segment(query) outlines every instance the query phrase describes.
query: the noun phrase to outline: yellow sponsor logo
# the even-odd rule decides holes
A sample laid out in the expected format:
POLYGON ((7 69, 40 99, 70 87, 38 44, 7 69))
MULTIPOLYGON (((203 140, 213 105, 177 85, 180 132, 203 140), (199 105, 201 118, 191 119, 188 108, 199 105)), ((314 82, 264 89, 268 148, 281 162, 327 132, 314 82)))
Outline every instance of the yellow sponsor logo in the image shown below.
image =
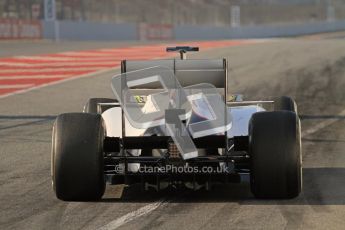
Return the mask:
POLYGON ((134 96, 135 99, 137 103, 145 103, 146 101, 146 97, 144 96, 134 96))

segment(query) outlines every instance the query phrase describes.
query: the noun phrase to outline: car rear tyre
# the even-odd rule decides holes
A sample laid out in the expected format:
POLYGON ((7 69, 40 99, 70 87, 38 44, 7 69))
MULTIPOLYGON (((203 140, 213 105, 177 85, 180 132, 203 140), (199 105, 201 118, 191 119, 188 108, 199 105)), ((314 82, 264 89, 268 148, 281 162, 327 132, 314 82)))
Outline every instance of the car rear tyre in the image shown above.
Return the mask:
POLYGON ((274 104, 274 110, 277 111, 288 111, 295 112, 296 114, 298 113, 297 109, 297 105, 295 101, 291 98, 287 96, 280 96, 282 97, 277 97, 273 98, 274 104))
POLYGON ((76 113, 63 114, 58 116, 54 124, 52 139, 52 180, 53 188, 58 199, 69 201, 94 200, 98 200, 103 196, 105 188, 104 169, 103 143, 105 136, 105 128, 101 115, 96 114, 76 113))
POLYGON ((103 112, 99 111, 99 107, 98 104, 101 103, 116 103, 117 101, 118 100, 107 98, 90 98, 84 107, 83 113, 88 113, 99 114, 103 112))
POLYGON ((276 111, 272 112, 260 112, 253 114, 249 126, 249 152, 251 159, 251 171, 250 176, 251 180, 251 190, 255 197, 271 199, 282 198, 284 199, 293 198, 299 195, 302 186, 301 159, 301 147, 300 122, 296 113, 289 111, 276 111))

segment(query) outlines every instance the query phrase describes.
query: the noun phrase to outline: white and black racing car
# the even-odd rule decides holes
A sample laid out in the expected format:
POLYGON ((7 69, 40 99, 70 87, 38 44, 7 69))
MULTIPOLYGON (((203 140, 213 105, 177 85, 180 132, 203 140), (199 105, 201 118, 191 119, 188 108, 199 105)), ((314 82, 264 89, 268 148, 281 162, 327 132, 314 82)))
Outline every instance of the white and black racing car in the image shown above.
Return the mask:
POLYGON ((166 50, 180 52, 180 58, 173 59, 133 61, 126 60, 122 61, 121 74, 113 77, 111 85, 115 98, 90 98, 81 113, 66 113, 58 116, 53 126, 52 143, 52 162, 51 171, 53 188, 58 199, 65 200, 97 200, 102 198, 107 184, 141 184, 144 189, 160 189, 183 186, 193 189, 211 189, 215 183, 234 183, 249 179, 252 193, 256 198, 285 199, 297 197, 302 189, 301 156, 301 130, 296 103, 289 97, 283 96, 264 101, 243 101, 240 95, 230 95, 228 86, 227 59, 186 59, 186 52, 199 50, 195 47, 171 47, 166 50))

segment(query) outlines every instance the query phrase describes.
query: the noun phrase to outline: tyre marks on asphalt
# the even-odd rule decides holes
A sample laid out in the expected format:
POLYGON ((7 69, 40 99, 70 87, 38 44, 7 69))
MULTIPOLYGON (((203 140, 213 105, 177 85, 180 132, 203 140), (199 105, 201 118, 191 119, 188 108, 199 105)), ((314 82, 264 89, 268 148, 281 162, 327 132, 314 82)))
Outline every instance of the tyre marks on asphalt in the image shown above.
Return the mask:
POLYGON ((303 138, 310 135, 315 133, 325 128, 342 119, 345 115, 345 109, 332 118, 326 120, 317 124, 309 129, 302 132, 302 138, 303 138))
MULTIPOLYGON (((131 60, 138 60, 136 59, 146 60, 160 58, 176 57, 176 53, 167 53, 165 50, 167 44, 154 44, 156 45, 134 46, 123 48, 116 48, 66 52, 51 54, 32 56, 21 56, 0 58, 0 98, 9 96, 15 94, 26 92, 33 89, 42 87, 71 79, 89 76, 97 74, 101 71, 111 70, 120 66, 120 62, 124 59, 131 60)), ((214 41, 192 42, 187 43, 187 45, 198 46, 203 50, 214 48, 229 47, 259 42, 256 40, 229 40, 227 41, 214 41)), ((173 45, 186 45, 178 43, 173 45)))
POLYGON ((147 205, 146 205, 138 209, 128 213, 112 221, 100 228, 98 229, 101 230, 111 230, 116 229, 125 224, 131 221, 140 217, 148 214, 160 207, 161 207, 167 204, 169 202, 164 200, 160 200, 147 205))

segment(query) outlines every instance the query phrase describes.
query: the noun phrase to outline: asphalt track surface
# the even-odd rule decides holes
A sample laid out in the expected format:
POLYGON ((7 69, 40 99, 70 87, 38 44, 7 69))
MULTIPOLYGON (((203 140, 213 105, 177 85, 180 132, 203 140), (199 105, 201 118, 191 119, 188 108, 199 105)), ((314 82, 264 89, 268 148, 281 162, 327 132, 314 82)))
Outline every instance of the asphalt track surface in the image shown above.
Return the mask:
POLYGON ((0 99, 0 229, 100 229, 183 229, 343 229, 345 225, 345 92, 345 39, 280 39, 249 45, 209 50, 190 55, 196 58, 213 58, 225 57, 229 59, 229 69, 231 89, 233 93, 243 93, 249 99, 262 99, 272 95, 290 95, 296 99, 302 119, 303 145, 303 168, 304 185, 302 194, 297 199, 287 200, 257 200, 251 195, 248 183, 218 186, 211 191, 168 190, 159 192, 141 192, 139 187, 108 186, 104 198, 99 202, 63 202, 56 199, 51 188, 50 175, 50 147, 52 124, 55 116, 60 113, 81 111, 84 104, 89 97, 112 97, 110 86, 110 79, 118 70, 50 86, 0 99))

